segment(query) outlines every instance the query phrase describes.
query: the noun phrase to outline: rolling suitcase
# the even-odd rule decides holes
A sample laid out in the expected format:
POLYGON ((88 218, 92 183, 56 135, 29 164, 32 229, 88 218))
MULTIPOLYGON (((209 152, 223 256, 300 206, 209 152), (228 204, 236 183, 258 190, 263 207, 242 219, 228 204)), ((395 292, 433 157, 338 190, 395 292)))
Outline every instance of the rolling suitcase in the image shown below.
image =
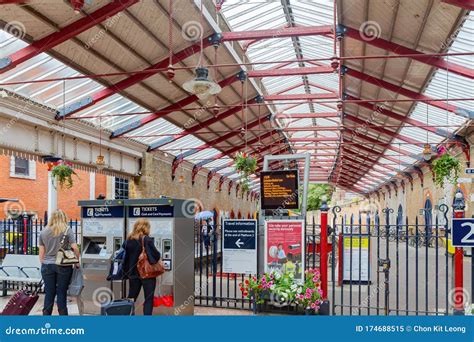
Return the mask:
POLYGON ((8 302, 2 311, 1 315, 29 315, 29 314, 38 300, 39 296, 38 293, 43 283, 39 283, 34 291, 24 289, 20 290, 13 295, 8 302))
POLYGON ((101 316, 113 316, 117 315, 122 316, 130 316, 134 315, 135 311, 134 301, 130 299, 122 299, 118 300, 114 300, 109 303, 102 304, 101 309, 101 316))

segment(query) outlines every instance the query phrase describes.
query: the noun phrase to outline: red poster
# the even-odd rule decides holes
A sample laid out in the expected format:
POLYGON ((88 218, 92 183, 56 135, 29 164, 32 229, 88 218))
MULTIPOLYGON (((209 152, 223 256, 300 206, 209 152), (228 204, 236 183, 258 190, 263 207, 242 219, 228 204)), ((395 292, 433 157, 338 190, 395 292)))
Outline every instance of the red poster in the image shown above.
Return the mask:
POLYGON ((265 238, 265 272, 269 273, 274 271, 283 272, 290 272, 294 273, 296 279, 303 279, 304 269, 304 222, 301 220, 270 220, 266 221, 265 238))

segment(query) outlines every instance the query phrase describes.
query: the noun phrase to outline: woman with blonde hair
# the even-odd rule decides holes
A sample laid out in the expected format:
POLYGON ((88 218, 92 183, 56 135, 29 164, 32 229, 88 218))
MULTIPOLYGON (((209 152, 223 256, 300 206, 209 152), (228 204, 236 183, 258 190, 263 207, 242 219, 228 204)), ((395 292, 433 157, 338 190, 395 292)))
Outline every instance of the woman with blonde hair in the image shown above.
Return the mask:
POLYGON ((43 311, 43 315, 52 315, 55 299, 57 296, 57 305, 59 315, 68 315, 67 304, 67 293, 73 271, 73 266, 60 266, 56 264, 57 254, 62 247, 61 242, 64 236, 64 243, 69 245, 79 260, 80 253, 76 241, 74 232, 69 228, 67 215, 61 210, 56 210, 50 217, 47 227, 40 233, 39 240, 39 256, 41 264, 41 272, 44 283, 45 291, 45 295, 43 311))
POLYGON ((156 248, 154 242, 154 238, 150 237, 150 223, 147 219, 141 218, 136 221, 132 231, 128 236, 124 244, 125 254, 125 259, 123 265, 123 271, 124 277, 129 279, 129 292, 128 297, 132 298, 136 301, 142 287, 144 292, 144 302, 143 311, 144 315, 152 315, 154 294, 156 286, 156 278, 141 279, 137 267, 137 263, 144 247, 150 264, 155 264, 159 262, 160 258, 160 253, 156 248))

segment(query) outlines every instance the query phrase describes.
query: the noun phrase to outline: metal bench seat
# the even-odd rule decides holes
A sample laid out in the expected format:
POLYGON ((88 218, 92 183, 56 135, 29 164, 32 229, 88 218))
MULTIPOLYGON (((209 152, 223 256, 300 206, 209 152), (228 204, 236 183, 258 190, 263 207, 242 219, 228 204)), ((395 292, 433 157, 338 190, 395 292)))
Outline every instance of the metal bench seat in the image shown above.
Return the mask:
POLYGON ((3 296, 7 296, 7 282, 20 282, 18 283, 37 285, 42 281, 41 270, 41 264, 38 255, 27 255, 7 254, 3 260, 2 264, 0 266, 0 280, 3 284, 3 296))

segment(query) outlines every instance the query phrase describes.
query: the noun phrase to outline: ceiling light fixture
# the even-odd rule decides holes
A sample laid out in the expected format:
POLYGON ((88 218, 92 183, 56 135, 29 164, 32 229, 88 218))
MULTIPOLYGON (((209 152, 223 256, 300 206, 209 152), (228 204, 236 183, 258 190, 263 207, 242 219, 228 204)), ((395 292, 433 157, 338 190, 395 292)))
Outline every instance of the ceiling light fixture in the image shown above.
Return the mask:
POLYGON ((195 95, 201 100, 206 99, 211 95, 215 95, 219 93, 222 88, 216 83, 208 79, 209 70, 204 67, 199 67, 195 69, 195 78, 184 83, 183 87, 186 91, 195 95))

